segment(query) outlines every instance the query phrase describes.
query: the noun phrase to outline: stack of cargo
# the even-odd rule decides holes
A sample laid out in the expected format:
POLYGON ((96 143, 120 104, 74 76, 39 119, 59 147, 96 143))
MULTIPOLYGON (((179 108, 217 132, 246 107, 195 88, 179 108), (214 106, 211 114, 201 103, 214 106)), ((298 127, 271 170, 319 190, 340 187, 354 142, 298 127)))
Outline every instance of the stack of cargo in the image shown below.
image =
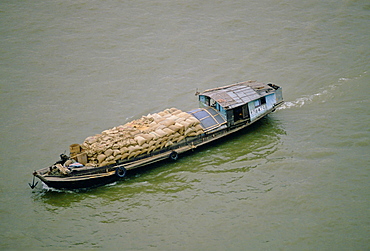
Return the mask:
POLYGON ((181 142, 187 137, 193 137, 204 133, 203 129, 199 121, 191 115, 176 108, 171 108, 158 113, 148 115, 123 125, 104 131, 100 134, 86 138, 84 142, 81 146, 83 152, 87 154, 87 165, 94 166, 103 166, 116 163, 119 160, 125 160, 134 158, 142 154, 149 154, 156 150, 172 146, 173 144, 181 142))

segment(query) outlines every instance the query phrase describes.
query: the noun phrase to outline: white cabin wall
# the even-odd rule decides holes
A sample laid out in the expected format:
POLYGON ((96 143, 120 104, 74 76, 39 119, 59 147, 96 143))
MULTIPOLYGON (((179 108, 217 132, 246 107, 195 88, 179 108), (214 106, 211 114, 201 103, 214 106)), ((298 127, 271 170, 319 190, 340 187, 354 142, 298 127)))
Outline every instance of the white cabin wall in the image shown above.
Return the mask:
POLYGON ((257 107, 255 107, 255 105, 254 101, 248 103, 248 107, 250 112, 250 120, 253 121, 259 116, 263 114, 264 112, 268 110, 266 104, 263 104, 257 107))
POLYGON ((270 94, 272 95, 265 96, 266 100, 266 103, 267 109, 272 109, 274 105, 275 103, 276 105, 276 98, 275 94, 270 94))

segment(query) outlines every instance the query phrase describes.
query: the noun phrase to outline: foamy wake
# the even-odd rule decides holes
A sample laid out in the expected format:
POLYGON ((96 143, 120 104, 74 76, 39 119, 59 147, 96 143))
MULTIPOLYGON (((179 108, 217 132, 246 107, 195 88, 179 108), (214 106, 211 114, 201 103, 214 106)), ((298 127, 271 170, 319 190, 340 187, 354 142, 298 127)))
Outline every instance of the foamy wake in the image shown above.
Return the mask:
MULTIPOLYGON (((323 90, 320 92, 310 95, 306 95, 297 99, 293 101, 286 101, 283 105, 276 109, 278 110, 289 109, 289 108, 298 107, 298 108, 304 106, 305 104, 309 104, 315 101, 318 97, 323 96, 328 97, 332 96, 332 92, 329 92, 335 88, 337 87, 335 86, 329 86, 330 90, 323 90)), ((321 100, 321 102, 325 102, 325 98, 321 100)))
MULTIPOLYGON (((315 101, 321 97, 320 103, 321 102, 325 102, 328 98, 333 96, 333 90, 340 86, 346 82, 352 80, 351 78, 339 78, 336 84, 331 85, 322 89, 321 90, 320 92, 313 94, 304 96, 296 99, 297 100, 291 101, 286 101, 283 105, 276 109, 280 110, 292 108, 297 108, 301 107, 306 104, 309 104, 315 101)), ((354 79, 356 79, 362 76, 361 74, 359 77, 355 77, 354 79)))
POLYGON ((287 109, 295 107, 301 107, 306 104, 311 103, 313 102, 315 98, 319 96, 328 95, 330 91, 326 90, 322 90, 324 91, 314 94, 305 96, 298 98, 294 101, 286 101, 283 105, 276 109, 278 110, 287 109))
POLYGON ((44 183, 42 181, 42 188, 45 192, 46 191, 65 193, 73 193, 73 191, 69 190, 62 190, 50 187, 44 183))

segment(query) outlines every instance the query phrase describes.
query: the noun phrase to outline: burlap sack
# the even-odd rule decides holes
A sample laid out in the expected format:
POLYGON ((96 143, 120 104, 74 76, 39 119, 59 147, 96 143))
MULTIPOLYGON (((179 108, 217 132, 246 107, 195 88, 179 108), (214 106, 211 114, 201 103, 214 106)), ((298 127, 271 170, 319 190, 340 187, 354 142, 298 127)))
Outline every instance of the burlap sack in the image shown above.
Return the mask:
POLYGON ((178 122, 184 127, 184 132, 190 128, 191 127, 191 123, 187 121, 183 120, 185 121, 178 122))
POLYGON ((89 163, 103 165, 119 160, 137 157, 138 155, 151 153, 156 150, 171 146, 175 143, 181 142, 187 137, 192 137, 204 133, 199 121, 191 115, 176 108, 171 108, 160 112, 143 116, 139 119, 130 122, 104 131, 100 134, 86 138, 82 145, 82 149, 87 153, 89 163))
POLYGON ((175 120, 169 118, 167 119, 162 121, 157 124, 164 125, 166 127, 168 127, 175 124, 176 123, 175 120))
POLYGON ((119 154, 115 156, 114 159, 116 161, 121 160, 122 159, 122 155, 120 154, 119 154))
POLYGON ((112 155, 113 154, 113 150, 111 149, 107 149, 104 153, 105 156, 108 157, 112 155))
POLYGON ((114 156, 112 155, 108 157, 105 159, 105 161, 110 162, 114 160, 114 156))
POLYGON ((168 137, 175 133, 174 131, 169 128, 164 128, 163 130, 166 134, 167 138, 168 137))
POLYGON ((98 162, 101 163, 105 160, 106 156, 103 154, 99 154, 97 157, 98 162))
POLYGON ((140 147, 141 146, 145 143, 146 143, 147 140, 141 136, 136 136, 134 139, 137 143, 140 147))
POLYGON ((158 129, 154 132, 160 137, 158 138, 162 138, 168 135, 166 134, 168 133, 164 132, 162 129, 158 129))
POLYGON ((134 152, 142 150, 142 147, 138 145, 130 145, 128 148, 128 153, 130 153, 130 154, 134 152))
POLYGON ((177 138, 174 142, 178 143, 185 139, 185 136, 181 136, 177 138))
POLYGON ((176 123, 174 125, 170 125, 168 128, 172 130, 174 132, 178 132, 183 131, 184 126, 180 125, 182 124, 176 123))

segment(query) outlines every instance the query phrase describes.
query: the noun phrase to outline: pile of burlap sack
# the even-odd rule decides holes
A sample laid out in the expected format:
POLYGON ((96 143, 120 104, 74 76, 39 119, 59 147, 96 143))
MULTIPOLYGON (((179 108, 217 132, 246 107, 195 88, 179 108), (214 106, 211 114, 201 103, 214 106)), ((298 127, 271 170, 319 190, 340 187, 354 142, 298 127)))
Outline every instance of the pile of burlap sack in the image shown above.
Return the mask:
POLYGON ((176 108, 171 108, 155 114, 149 114, 131 122, 104 131, 100 134, 86 138, 83 144, 81 145, 82 151, 87 153, 87 166, 103 166, 116 163, 116 161, 134 158, 142 154, 148 154, 156 150, 172 146, 174 144, 182 141, 187 137, 193 137, 204 133, 203 129, 199 121, 191 115, 176 108))

